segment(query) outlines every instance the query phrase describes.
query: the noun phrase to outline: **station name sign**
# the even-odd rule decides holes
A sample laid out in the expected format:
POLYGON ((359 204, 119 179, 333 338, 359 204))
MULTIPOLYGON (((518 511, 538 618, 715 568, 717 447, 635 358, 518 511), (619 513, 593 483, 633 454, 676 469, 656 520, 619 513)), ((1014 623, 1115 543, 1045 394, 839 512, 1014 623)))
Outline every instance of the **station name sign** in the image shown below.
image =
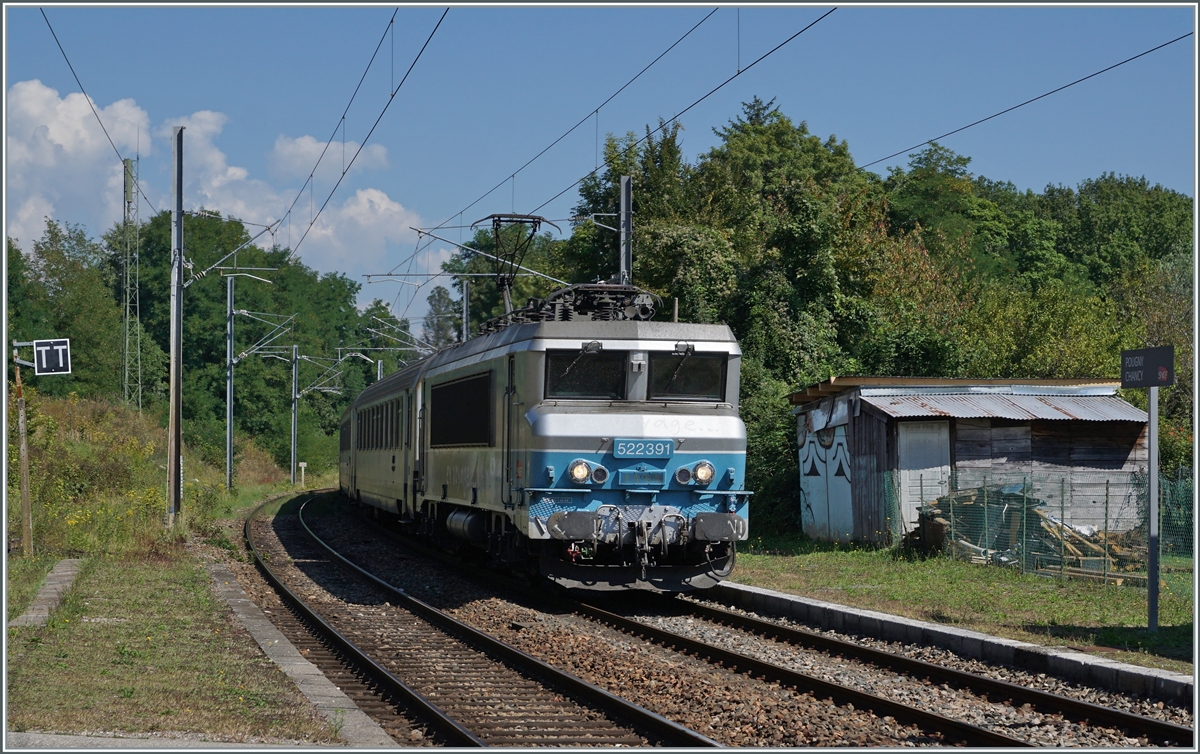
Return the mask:
POLYGON ((1160 347, 1123 351, 1121 355, 1122 367, 1121 388, 1139 388, 1162 387, 1175 384, 1174 345, 1160 347))

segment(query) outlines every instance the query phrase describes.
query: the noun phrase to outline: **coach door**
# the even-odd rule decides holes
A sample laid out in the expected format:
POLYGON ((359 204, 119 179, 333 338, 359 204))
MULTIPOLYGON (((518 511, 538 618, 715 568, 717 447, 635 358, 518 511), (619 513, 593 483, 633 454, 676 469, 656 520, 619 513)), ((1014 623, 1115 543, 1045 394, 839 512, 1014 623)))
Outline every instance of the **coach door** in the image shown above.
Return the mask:
POLYGON ((357 466, 357 460, 360 450, 359 434, 360 426, 358 411, 352 404, 350 420, 350 451, 347 467, 347 495, 353 500, 357 500, 356 470, 357 466))
POLYGON ((423 497, 425 492, 424 475, 426 470, 425 449, 426 425, 424 393, 425 382, 417 383, 413 392, 415 403, 415 421, 416 435, 413 450, 414 467, 412 473, 414 508, 418 507, 416 497, 419 493, 423 497))
POLYGON ((503 396, 503 438, 502 442, 505 470, 504 488, 503 493, 505 506, 514 506, 514 489, 522 486, 520 462, 516 446, 518 436, 516 423, 519 416, 518 399, 515 376, 515 356, 508 356, 506 385, 503 396))
POLYGON ((399 465, 400 477, 403 481, 402 498, 404 509, 403 513, 405 518, 413 512, 412 495, 412 473, 411 452, 413 425, 413 416, 411 392, 406 392, 400 397, 401 407, 400 418, 401 424, 400 445, 399 450, 400 456, 399 465))

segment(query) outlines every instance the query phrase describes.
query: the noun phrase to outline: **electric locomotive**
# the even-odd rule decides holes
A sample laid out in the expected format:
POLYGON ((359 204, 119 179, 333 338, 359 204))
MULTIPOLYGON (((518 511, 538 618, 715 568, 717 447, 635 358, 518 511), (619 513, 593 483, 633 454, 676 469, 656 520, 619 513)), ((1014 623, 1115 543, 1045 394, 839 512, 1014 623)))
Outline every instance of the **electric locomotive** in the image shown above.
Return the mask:
POLYGON ((482 335, 443 350, 366 388, 342 417, 340 485, 345 496, 395 515, 412 532, 438 541, 486 552, 495 563, 523 565, 566 587, 597 590, 638 589, 675 592, 711 587, 732 571, 737 542, 747 539, 750 492, 745 489, 745 427, 738 414, 740 349, 728 326, 651 321, 654 300, 643 291, 630 285, 596 284, 569 287, 485 327, 482 335))

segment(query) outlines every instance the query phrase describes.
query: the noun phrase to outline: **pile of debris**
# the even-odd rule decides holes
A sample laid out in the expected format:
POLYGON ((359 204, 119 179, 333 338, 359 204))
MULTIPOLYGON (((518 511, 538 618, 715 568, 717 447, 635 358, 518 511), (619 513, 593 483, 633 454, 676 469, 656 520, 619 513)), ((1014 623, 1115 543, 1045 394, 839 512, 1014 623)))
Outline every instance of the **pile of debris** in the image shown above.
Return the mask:
POLYGON ((903 546, 930 554, 947 552, 956 559, 977 563, 1018 567, 1024 571, 1120 584, 1139 584, 1144 582, 1147 554, 1145 528, 1122 532, 1105 532, 1088 525, 1070 524, 1051 514, 1046 501, 1030 496, 1028 487, 1020 483, 958 490, 921 507, 916 527, 905 536, 903 546))

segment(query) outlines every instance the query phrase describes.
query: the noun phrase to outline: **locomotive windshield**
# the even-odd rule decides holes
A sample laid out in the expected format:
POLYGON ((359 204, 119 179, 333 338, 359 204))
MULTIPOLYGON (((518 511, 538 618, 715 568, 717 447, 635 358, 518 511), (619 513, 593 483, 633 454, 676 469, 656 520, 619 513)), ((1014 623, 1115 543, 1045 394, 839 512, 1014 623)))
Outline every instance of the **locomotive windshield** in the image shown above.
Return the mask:
POLYGON ((617 400, 624 400, 626 391, 626 366, 627 352, 617 351, 583 352, 579 350, 561 351, 549 350, 546 354, 546 398, 617 400))
POLYGON ((690 352, 685 354, 658 352, 650 352, 649 357, 649 383, 648 400, 724 401, 727 355, 722 353, 698 353, 690 352))

